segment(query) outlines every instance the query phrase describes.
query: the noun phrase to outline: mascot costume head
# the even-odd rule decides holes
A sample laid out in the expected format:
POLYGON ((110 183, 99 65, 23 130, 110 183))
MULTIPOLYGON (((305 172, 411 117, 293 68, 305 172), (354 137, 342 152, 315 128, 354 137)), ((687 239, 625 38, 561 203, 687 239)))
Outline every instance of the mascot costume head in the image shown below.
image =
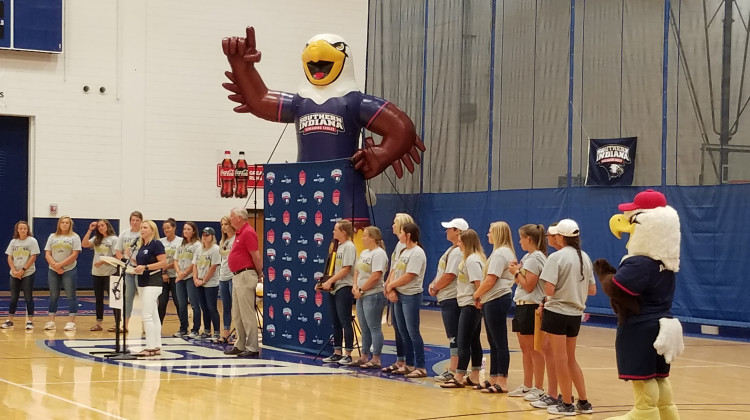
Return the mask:
POLYGON ((675 273, 679 270, 680 256, 680 225, 678 213, 669 206, 663 193, 652 190, 646 190, 636 195, 632 202, 620 204, 617 208, 624 213, 613 216, 610 220, 610 229, 619 240, 624 232, 630 234, 626 247, 628 251, 616 270, 604 259, 597 260, 594 265, 595 270, 618 318, 618 331, 615 345, 619 377, 632 383, 635 396, 635 407, 625 415, 612 418, 634 420, 679 419, 679 413, 672 401, 672 391, 668 379, 671 361, 685 348, 682 342, 682 329, 678 320, 672 317, 671 310, 675 287, 675 273))

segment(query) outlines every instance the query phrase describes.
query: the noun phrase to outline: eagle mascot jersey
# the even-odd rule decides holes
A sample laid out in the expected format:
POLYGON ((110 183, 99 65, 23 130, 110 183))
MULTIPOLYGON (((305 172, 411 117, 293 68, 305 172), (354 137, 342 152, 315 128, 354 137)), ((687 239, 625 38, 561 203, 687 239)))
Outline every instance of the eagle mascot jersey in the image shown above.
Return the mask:
POLYGON ((308 40, 302 53, 302 66, 305 77, 296 94, 269 90, 255 68, 262 55, 256 48, 254 27, 247 27, 245 37, 231 37, 222 39, 222 47, 233 71, 225 73, 231 82, 222 85, 233 94, 228 97, 241 105, 235 107, 235 112, 249 112, 256 116, 270 121, 295 124, 298 143, 298 161, 303 162, 351 158, 354 167, 362 175, 352 188, 351 207, 355 226, 366 226, 369 222, 365 197, 365 180, 378 175, 391 165, 399 178, 403 175, 402 162, 409 172, 415 171, 413 162, 420 163, 420 152, 425 150, 424 145, 417 135, 412 121, 405 113, 388 101, 362 93, 356 84, 350 50, 343 38, 332 34, 317 35, 308 40), (366 139, 360 149, 360 135, 362 128, 382 136, 382 141, 377 146, 371 138, 366 139))
POLYGON ((684 349, 681 324, 672 315, 671 310, 675 287, 675 274, 679 269, 680 247, 680 224, 677 212, 668 205, 663 194, 652 190, 647 190, 636 195, 634 202, 621 204, 618 208, 625 213, 613 216, 610 220, 610 230, 619 239, 623 233, 629 233, 630 237, 626 247, 628 252, 616 270, 605 260, 597 260, 594 265, 605 292, 610 298, 611 305, 618 316, 617 338, 615 344, 619 379, 631 381, 635 396, 635 407, 625 415, 613 419, 647 420, 652 419, 679 419, 678 411, 672 400, 672 391, 668 379, 671 361, 684 349))

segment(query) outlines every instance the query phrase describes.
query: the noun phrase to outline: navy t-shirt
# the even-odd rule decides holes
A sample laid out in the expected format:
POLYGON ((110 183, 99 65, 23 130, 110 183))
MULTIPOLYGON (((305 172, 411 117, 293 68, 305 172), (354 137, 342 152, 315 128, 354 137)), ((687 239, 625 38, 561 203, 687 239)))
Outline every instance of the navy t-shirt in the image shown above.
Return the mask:
POLYGON ((628 322, 665 316, 671 316, 671 309, 675 288, 675 273, 665 268, 661 262, 645 256, 633 256, 623 260, 614 276, 613 282, 628 294, 641 297, 641 310, 640 315, 632 315, 628 318, 628 322))
MULTIPOLYGON (((158 240, 152 240, 152 241, 138 249, 136 256, 136 261, 137 265, 145 265, 158 263, 157 255, 165 255, 165 249, 163 243, 158 240)), ((161 274, 161 270, 157 273, 151 275, 150 272, 147 268, 142 275, 138 275, 138 287, 155 286, 161 286, 162 282, 161 274)))

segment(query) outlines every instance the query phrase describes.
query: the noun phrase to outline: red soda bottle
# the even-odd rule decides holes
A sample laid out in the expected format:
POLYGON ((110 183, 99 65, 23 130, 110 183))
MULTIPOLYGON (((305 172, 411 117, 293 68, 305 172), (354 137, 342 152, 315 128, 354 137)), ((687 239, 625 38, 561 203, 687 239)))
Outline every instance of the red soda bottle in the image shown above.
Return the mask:
POLYGON ((235 177, 234 165, 231 159, 231 155, 230 151, 225 151, 223 162, 222 160, 219 176, 221 184, 221 197, 229 198, 233 196, 233 191, 234 187, 235 177))
POLYGON ((248 189, 249 171, 247 163, 245 157, 244 151, 239 151, 239 158, 236 164, 235 174, 236 184, 235 197, 240 198, 244 198, 248 196, 248 189))

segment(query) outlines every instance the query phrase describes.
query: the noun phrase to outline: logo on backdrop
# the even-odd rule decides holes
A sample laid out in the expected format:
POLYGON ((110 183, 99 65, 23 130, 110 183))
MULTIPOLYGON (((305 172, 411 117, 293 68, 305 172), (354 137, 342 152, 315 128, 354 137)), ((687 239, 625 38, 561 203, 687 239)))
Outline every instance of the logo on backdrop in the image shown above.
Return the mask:
POLYGON ((586 181, 586 186, 628 186, 632 185, 634 175, 637 137, 629 137, 627 138, 605 139, 590 139, 588 173, 586 181))

